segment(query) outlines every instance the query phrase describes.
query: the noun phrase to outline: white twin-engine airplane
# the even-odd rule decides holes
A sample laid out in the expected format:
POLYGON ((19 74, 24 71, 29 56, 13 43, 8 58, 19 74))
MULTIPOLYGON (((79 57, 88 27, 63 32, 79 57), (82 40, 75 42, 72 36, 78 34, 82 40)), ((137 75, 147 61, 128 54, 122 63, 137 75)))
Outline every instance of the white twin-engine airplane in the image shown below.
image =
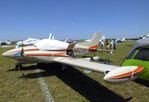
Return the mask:
POLYGON ((18 63, 16 66, 16 67, 20 67, 22 63, 47 63, 56 62, 69 65, 74 66, 81 68, 85 68, 86 69, 104 73, 104 75, 105 75, 103 79, 108 82, 113 83, 118 83, 126 81, 135 79, 137 77, 136 74, 140 73, 143 69, 142 67, 136 66, 128 66, 120 67, 112 65, 108 65, 95 62, 82 58, 75 58, 76 55, 85 54, 95 51, 98 51, 96 50, 97 48, 99 43, 100 35, 99 33, 96 33, 92 38, 90 41, 86 41, 81 43, 80 42, 71 44, 57 40, 49 40, 45 39, 31 46, 24 47, 11 50, 6 52, 2 54, 3 56, 15 59, 19 62, 18 63))

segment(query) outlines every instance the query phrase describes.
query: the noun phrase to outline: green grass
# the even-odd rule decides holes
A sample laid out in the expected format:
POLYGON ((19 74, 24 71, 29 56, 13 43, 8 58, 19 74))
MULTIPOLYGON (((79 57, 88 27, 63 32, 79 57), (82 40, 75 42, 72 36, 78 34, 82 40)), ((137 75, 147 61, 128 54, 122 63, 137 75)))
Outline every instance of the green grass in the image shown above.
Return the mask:
MULTIPOLYGON (((123 83, 119 85, 112 85, 103 81, 103 74, 95 72, 90 73, 88 74, 84 73, 82 69, 75 69, 70 67, 65 70, 66 71, 60 72, 58 70, 60 66, 59 64, 50 64, 50 66, 46 66, 44 67, 48 69, 41 73, 45 79, 48 85, 48 87, 52 94, 56 102, 110 102, 128 102, 126 101, 133 102, 148 102, 149 98, 149 86, 144 85, 131 81, 127 83, 123 83)), ((35 73, 34 70, 12 71, 7 71, 14 68, 16 62, 13 60, 5 58, 1 56, 0 57, 0 102, 44 102, 44 98, 41 94, 39 84, 37 78, 39 77, 34 77, 39 73, 35 73), (18 77, 22 76, 22 72, 26 74, 28 77, 28 81, 27 81, 23 78, 18 77)), ((100 57, 105 59, 109 59, 113 62, 110 63, 116 65, 120 65, 120 64, 125 57, 129 51, 133 43, 132 41, 128 41, 128 42, 118 44, 116 53, 112 54, 107 53, 103 53, 97 52, 96 55, 100 56, 100 57)), ((11 49, 12 48, 8 48, 2 49, 1 47, 0 52, 0 54, 7 50, 11 49)))
MULTIPOLYGON (((16 61, 0 56, 0 102, 43 102, 44 100, 40 92, 40 87, 38 83, 38 80, 34 79, 26 81, 24 78, 18 78, 22 76, 22 72, 26 74, 33 72, 32 70, 28 71, 11 71, 11 69, 14 69, 16 61)), ((0 54, 1 54, 6 51, 13 48, 0 48, 0 54)))
POLYGON ((118 43, 117 45, 117 49, 115 53, 111 54, 107 53, 100 53, 100 52, 96 54, 99 56, 104 59, 110 59, 111 62, 112 60, 112 64, 116 65, 120 65, 121 63, 127 55, 131 48, 132 48, 133 42, 134 41, 129 41, 122 43, 118 43))

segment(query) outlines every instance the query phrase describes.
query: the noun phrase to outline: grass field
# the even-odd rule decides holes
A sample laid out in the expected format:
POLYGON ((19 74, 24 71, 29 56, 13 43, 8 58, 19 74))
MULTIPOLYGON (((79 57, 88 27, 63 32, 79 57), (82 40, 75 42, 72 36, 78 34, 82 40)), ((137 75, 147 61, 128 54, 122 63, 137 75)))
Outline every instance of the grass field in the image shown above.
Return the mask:
MULTIPOLYGON (((0 102, 44 102, 44 99, 40 92, 40 88, 38 82, 38 80, 34 79, 29 80, 27 81, 24 79, 18 77, 22 76, 22 73, 29 73, 33 72, 32 70, 28 71, 14 71, 15 63, 17 63, 13 60, 5 58, 1 56, 0 57, 0 102)), ((7 50, 11 49, 13 48, 0 48, 0 54, 1 54, 7 50)))
MULTIPOLYGON (((103 80, 103 74, 95 72, 90 73, 88 74, 84 73, 82 69, 77 69, 73 68, 69 65, 68 68, 62 72, 58 71, 61 66, 60 64, 51 64, 44 66, 42 66, 43 72, 38 73, 34 71, 37 67, 38 66, 27 66, 21 71, 17 71, 13 70, 16 62, 13 60, 5 58, 1 56, 0 57, 0 102, 44 102, 44 98, 41 93, 39 84, 37 79, 40 77, 38 74, 42 74, 48 85, 48 87, 52 94, 56 102, 148 102, 149 100, 149 86, 148 82, 140 80, 136 80, 136 82, 132 81, 127 83, 123 83, 119 85, 113 85, 109 84, 104 81, 103 80), (26 81, 24 77, 22 77, 22 73, 26 74, 26 75, 28 79, 26 81)), ((127 54, 131 47, 133 43, 133 42, 129 41, 124 43, 118 44, 116 53, 112 54, 106 53, 101 53, 97 52, 96 55, 99 55, 101 58, 106 59, 110 59, 111 63, 111 64, 120 65, 120 64, 127 54)), ((8 50, 12 48, 0 48, 0 54, 8 50)))

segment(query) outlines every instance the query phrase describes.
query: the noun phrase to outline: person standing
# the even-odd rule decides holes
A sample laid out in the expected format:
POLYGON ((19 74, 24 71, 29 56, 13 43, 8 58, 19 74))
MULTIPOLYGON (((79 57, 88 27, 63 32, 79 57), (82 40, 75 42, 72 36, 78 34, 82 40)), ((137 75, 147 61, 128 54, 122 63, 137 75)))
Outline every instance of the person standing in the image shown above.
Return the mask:
POLYGON ((100 41, 101 47, 102 51, 104 48, 104 41, 102 40, 100 41))
POLYGON ((116 50, 117 40, 114 40, 113 47, 114 50, 116 50))
POLYGON ((114 49, 113 48, 113 40, 110 40, 110 50, 114 49))
POLYGON ((106 49, 107 51, 109 47, 109 43, 107 39, 105 43, 106 49))

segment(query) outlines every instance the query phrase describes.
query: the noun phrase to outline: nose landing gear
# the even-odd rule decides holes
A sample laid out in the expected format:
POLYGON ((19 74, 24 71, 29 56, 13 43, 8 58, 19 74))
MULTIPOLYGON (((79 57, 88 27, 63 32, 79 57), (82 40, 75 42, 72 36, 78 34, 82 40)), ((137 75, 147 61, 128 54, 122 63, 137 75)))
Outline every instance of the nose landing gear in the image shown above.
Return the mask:
POLYGON ((22 69, 23 68, 22 64, 18 63, 17 63, 15 67, 15 70, 18 71, 22 69))

